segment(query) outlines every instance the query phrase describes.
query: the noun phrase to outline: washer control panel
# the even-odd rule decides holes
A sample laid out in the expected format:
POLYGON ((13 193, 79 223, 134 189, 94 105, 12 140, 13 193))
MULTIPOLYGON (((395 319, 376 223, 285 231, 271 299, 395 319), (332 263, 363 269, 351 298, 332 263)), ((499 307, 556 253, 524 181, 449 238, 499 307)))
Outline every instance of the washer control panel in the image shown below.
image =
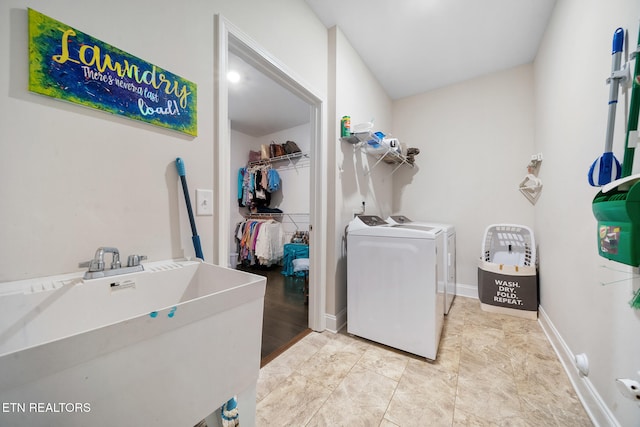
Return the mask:
POLYGON ((358 215, 358 217, 365 225, 370 226, 388 225, 388 223, 381 218, 381 217, 373 215, 358 215))
POLYGON ((411 220, 407 217, 403 215, 392 215, 391 217, 396 223, 401 224, 409 223, 414 222, 411 220))

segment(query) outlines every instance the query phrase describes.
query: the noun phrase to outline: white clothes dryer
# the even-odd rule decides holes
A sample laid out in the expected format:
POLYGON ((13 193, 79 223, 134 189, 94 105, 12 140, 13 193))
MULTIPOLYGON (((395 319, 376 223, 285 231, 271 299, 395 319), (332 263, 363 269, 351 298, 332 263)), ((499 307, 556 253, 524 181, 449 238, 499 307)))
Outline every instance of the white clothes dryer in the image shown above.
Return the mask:
POLYGON ((389 225, 379 217, 362 215, 352 219, 347 229, 347 332, 386 345, 430 359, 436 359, 444 318, 444 293, 438 290, 437 284, 444 269, 436 267, 444 244, 444 234, 441 229, 410 225, 389 225))
POLYGON ((442 262, 444 267, 443 280, 444 294, 445 314, 448 314, 457 291, 456 280, 456 234, 455 227, 450 224, 421 221, 414 221, 403 215, 393 215, 387 218, 386 222, 390 224, 410 224, 418 226, 423 226, 431 228, 438 228, 442 229, 445 235, 444 240, 444 250, 440 253, 443 258, 442 262))

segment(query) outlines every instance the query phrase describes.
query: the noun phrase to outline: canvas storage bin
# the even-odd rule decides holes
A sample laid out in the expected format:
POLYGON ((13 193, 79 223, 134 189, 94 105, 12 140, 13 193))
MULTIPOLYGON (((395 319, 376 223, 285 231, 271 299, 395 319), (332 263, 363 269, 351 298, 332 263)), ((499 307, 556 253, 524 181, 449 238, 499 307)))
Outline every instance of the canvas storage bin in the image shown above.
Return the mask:
POLYGON ((486 228, 482 250, 482 256, 479 262, 478 271, 478 291, 481 307, 485 311, 507 314, 536 320, 538 307, 538 290, 536 248, 533 233, 527 226, 508 224, 494 224, 486 228))

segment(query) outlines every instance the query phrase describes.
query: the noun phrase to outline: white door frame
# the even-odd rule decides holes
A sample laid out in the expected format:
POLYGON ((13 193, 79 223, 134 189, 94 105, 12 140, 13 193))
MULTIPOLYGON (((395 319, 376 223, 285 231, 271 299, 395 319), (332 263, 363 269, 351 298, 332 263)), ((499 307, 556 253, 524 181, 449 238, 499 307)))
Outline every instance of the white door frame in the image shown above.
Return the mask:
POLYGON ((311 150, 310 205, 310 264, 309 287, 309 327, 316 331, 323 331, 326 326, 326 285, 327 209, 326 190, 327 186, 326 147, 322 142, 325 116, 324 110, 326 103, 288 69, 269 54, 255 42, 221 15, 215 14, 214 87, 214 104, 216 110, 214 116, 215 135, 214 152, 215 178, 216 204, 218 215, 214 217, 214 231, 218 237, 213 243, 218 265, 226 266, 229 258, 229 238, 230 209, 229 205, 231 186, 230 151, 230 134, 228 124, 228 87, 226 77, 229 47, 233 49, 234 53, 308 103, 310 107, 311 150))

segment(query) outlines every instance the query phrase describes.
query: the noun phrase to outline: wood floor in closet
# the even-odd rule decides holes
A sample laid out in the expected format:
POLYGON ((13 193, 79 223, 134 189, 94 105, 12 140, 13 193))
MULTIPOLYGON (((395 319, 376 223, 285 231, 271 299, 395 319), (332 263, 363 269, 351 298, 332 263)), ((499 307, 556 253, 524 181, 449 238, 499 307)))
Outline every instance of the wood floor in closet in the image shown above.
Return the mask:
POLYGON ((262 340, 261 361, 261 367, 280 354, 311 331, 308 327, 308 306, 305 302, 304 285, 304 277, 293 277, 281 275, 282 266, 261 267, 249 266, 237 266, 238 269, 267 277, 264 307, 262 340))

